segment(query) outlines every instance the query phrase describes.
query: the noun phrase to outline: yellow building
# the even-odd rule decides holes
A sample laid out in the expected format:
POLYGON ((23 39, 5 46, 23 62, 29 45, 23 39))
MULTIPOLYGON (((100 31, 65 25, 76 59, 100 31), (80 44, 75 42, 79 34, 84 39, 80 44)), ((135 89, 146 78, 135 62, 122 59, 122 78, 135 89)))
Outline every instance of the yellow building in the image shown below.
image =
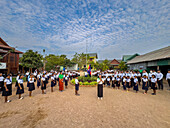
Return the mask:
MULTIPOLYGON (((88 53, 89 57, 89 59, 87 63, 87 67, 88 69, 89 65, 88 63, 92 62, 96 63, 98 58, 97 53, 88 53)), ((90 68, 94 69, 94 67, 92 67, 90 68)))

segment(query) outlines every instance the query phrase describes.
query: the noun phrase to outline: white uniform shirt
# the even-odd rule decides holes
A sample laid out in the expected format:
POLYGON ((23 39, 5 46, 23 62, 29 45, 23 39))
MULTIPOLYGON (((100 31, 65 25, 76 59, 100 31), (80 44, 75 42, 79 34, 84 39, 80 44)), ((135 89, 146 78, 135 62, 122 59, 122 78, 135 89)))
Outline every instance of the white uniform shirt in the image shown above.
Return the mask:
POLYGON ((142 78, 143 82, 147 82, 149 80, 146 78, 142 78))
POLYGON ((27 72, 26 74, 28 77, 29 73, 29 72, 27 72))
POLYGON ((75 84, 78 84, 79 83, 78 79, 75 79, 75 84))
POLYGON ((161 73, 157 73, 156 76, 157 79, 162 80, 163 76, 163 74, 161 73))
POLYGON ((97 83, 102 84, 103 84, 103 79, 101 82, 99 77, 97 80, 97 83))
POLYGON ((137 83, 138 81, 138 79, 136 77, 134 80, 134 83, 137 83))
POLYGON ((120 81, 120 78, 117 78, 116 81, 120 81))
POLYGON ((126 78, 123 78, 123 82, 126 82, 126 78))
POLYGON ((142 76, 146 75, 148 78, 148 73, 146 72, 142 74, 142 76))
POLYGON ((21 84, 23 84, 23 79, 18 79, 18 83, 21 84))
POLYGON ((115 77, 112 77, 112 81, 116 80, 115 79, 115 77))
POLYGON ((19 80, 19 76, 17 76, 16 79, 17 82, 19 80))
POLYGON ((44 81, 46 80, 45 77, 42 77, 41 80, 44 81))
POLYGON ((8 84, 12 84, 12 81, 11 80, 6 78, 4 81, 4 83, 8 84))
POLYGON ((157 81, 157 79, 155 78, 151 78, 151 82, 154 83, 158 82, 157 81))
POLYGON ((107 81, 110 81, 110 78, 107 78, 107 81))
POLYGON ((0 78, 0 82, 1 82, 5 79, 4 78, 2 75, 0 78))
POLYGON ((170 73, 167 73, 166 78, 166 80, 170 79, 170 73))
POLYGON ((126 82, 130 82, 131 80, 130 79, 126 79, 126 82))
POLYGON ((55 79, 52 75, 51 80, 51 81, 55 80, 55 79))
POLYGON ((31 81, 31 78, 29 78, 29 83, 34 83, 34 79, 33 77, 31 81))

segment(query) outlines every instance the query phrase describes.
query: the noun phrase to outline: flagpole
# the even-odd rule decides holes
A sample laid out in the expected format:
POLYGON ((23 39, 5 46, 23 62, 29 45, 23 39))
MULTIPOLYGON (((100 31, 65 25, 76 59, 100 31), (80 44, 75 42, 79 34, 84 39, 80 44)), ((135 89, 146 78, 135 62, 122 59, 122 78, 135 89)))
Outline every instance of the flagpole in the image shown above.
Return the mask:
POLYGON ((87 35, 86 37, 86 69, 87 67, 87 35))

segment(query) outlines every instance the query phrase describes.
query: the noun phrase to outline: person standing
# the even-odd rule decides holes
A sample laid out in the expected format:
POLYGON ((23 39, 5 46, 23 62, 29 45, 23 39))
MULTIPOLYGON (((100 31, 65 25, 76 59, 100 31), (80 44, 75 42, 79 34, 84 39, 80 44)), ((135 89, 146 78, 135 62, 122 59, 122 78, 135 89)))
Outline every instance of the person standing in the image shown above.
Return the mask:
POLYGON ((104 82, 100 74, 98 79, 97 80, 98 86, 97 90, 98 88, 98 94, 97 92, 98 98, 99 99, 101 99, 102 101, 103 95, 103 84, 104 82))
POLYGON ((32 91, 35 90, 34 80, 35 78, 34 79, 33 74, 31 74, 29 80, 29 85, 28 89, 29 93, 29 97, 32 97, 32 91))
POLYGON ((153 91, 152 95, 156 95, 157 85, 157 80, 155 75, 153 73, 151 80, 151 89, 153 89, 153 91))
POLYGON ((170 70, 168 70, 168 73, 166 75, 166 79, 169 85, 170 88, 170 70))
POLYGON ((156 76, 159 89, 159 90, 162 89, 163 91, 163 74, 159 71, 161 70, 158 70, 156 76))
POLYGON ((136 75, 134 78, 134 88, 133 88, 136 92, 137 93, 139 91, 138 86, 138 79, 136 75))
POLYGON ((68 74, 66 74, 65 77, 64 81, 65 79, 65 86, 67 90, 68 82, 68 74))
POLYGON ((11 102, 11 100, 8 100, 8 96, 11 96, 12 94, 12 81, 10 79, 10 75, 8 75, 6 79, 4 81, 4 85, 2 95, 3 96, 5 97, 5 103, 11 102))
POLYGON ((42 94, 45 94, 44 90, 46 90, 46 83, 47 85, 46 79, 44 74, 43 73, 41 80, 41 84, 42 82, 41 86, 42 94))
POLYGON ((59 80, 59 91, 62 92, 63 92, 64 88, 63 84, 63 80, 64 76, 63 77, 62 71, 60 71, 59 80))
POLYGON ((75 82, 75 95, 79 96, 81 94, 78 94, 79 88, 79 84, 78 77, 76 77, 75 82))
MULTIPOLYGON (((143 85, 142 84, 142 89, 145 90, 144 94, 147 94, 148 88, 148 79, 146 75, 144 75, 142 79, 143 85)), ((151 78, 150 77, 150 79, 151 79, 151 78)), ((150 82, 151 82, 151 81, 150 80, 150 82)))
POLYGON ((54 74, 52 74, 51 79, 51 92, 53 92, 53 88, 55 85, 55 81, 54 74))
POLYGON ((40 71, 37 76, 37 87, 38 89, 41 84, 41 76, 40 71))
POLYGON ((24 98, 20 96, 22 95, 21 94, 25 93, 24 92, 23 80, 24 76, 20 75, 22 76, 19 76, 18 80, 18 84, 17 87, 16 85, 17 89, 16 95, 19 95, 19 99, 22 100, 24 98))
POLYGON ((4 76, 3 78, 2 73, 0 73, 0 94, 3 90, 4 82, 4 76))

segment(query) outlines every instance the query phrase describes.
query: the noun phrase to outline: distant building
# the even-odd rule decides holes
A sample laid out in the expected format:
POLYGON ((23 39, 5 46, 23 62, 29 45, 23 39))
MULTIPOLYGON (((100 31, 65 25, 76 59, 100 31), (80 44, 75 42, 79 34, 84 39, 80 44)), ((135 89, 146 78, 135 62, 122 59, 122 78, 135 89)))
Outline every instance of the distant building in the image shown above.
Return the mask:
MULTIPOLYGON (((110 64, 109 70, 110 69, 119 69, 119 65, 121 61, 121 60, 114 59, 112 60, 108 60, 110 64)), ((101 62, 102 64, 104 60, 98 60, 99 65, 101 62)))
POLYGON ((138 70, 142 68, 148 70, 148 71, 152 69, 153 70, 161 70, 164 74, 166 73, 169 68, 170 70, 170 46, 157 50, 153 51, 143 55, 137 56, 131 60, 126 63, 129 65, 129 66, 131 70, 133 70, 138 69, 138 70))
POLYGON ((88 53, 89 57, 89 58, 88 62, 93 61, 95 63, 96 63, 98 58, 97 53, 88 53))
POLYGON ((126 63, 131 60, 137 56, 139 56, 139 54, 137 53, 133 55, 123 55, 122 60, 123 61, 126 63))
POLYGON ((22 52, 15 49, 16 48, 10 47, 1 37, 0 40, 0 57, 1 55, 0 62, 0 72, 7 74, 11 73, 13 74, 17 74, 19 70, 19 54, 22 54, 22 52))
POLYGON ((67 67, 68 72, 69 71, 78 70, 78 64, 73 64, 73 66, 71 67, 67 67))

